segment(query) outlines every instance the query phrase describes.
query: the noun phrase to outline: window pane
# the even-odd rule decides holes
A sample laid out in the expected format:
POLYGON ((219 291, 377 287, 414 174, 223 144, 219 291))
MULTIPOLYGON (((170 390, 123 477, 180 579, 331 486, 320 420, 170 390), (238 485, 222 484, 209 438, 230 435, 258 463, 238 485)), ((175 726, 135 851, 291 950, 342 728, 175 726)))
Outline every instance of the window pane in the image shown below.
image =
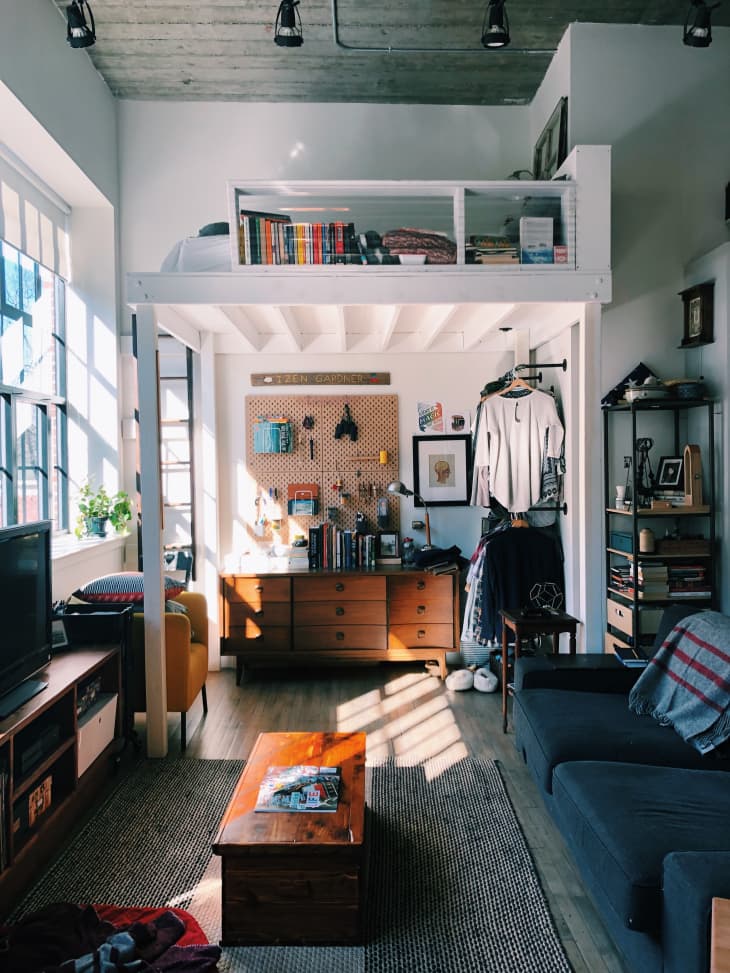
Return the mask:
POLYGON ((19 253, 9 244, 3 243, 2 251, 3 259, 3 301, 6 306, 19 310, 21 309, 19 253))
POLYGON ((43 415, 40 406, 20 401, 16 405, 16 466, 18 509, 18 523, 44 519, 46 510, 45 495, 45 484, 47 469, 44 469, 45 456, 41 437, 43 429, 43 415))

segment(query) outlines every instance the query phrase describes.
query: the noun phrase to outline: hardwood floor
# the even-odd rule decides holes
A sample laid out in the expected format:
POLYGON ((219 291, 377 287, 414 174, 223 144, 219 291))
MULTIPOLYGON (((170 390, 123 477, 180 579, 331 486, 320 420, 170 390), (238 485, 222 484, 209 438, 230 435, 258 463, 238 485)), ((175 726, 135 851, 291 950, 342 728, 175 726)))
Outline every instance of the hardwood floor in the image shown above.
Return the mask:
MULTIPOLYGON (((405 763, 421 763, 438 756, 457 760, 467 754, 500 761, 507 786, 534 858, 557 928, 576 973, 626 973, 571 862, 561 837, 542 804, 541 798, 513 744, 513 733, 502 734, 500 695, 475 692, 448 692, 440 680, 429 675, 417 664, 400 666, 385 664, 331 669, 254 670, 245 674, 242 686, 236 687, 232 668, 209 674, 208 689, 209 712, 203 719, 200 699, 189 713, 187 758, 246 757, 260 731, 294 730, 362 730, 368 733, 368 763, 380 762, 390 755, 405 763)), ((170 754, 176 755, 179 745, 179 717, 170 716, 170 754)), ((139 735, 144 736, 144 724, 138 722, 139 735)))

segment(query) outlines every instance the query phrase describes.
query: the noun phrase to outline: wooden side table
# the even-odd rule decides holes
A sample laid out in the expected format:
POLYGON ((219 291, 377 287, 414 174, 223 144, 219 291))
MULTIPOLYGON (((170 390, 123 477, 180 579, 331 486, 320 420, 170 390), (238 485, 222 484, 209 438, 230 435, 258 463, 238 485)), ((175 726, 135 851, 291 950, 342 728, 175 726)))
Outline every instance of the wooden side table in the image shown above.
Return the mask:
POLYGON ((711 938, 710 965, 710 973, 730 973, 730 899, 722 898, 712 898, 711 938))
POLYGON ((508 630, 513 631, 515 638, 514 655, 516 660, 520 655, 521 639, 539 635, 552 635, 553 645, 553 654, 559 654, 559 634, 568 632, 570 636, 569 650, 571 655, 576 654, 576 631, 579 620, 565 613, 555 611, 543 616, 527 615, 521 610, 501 609, 499 613, 502 619, 503 630, 502 635, 502 706, 503 732, 507 733, 508 717, 507 713, 508 639, 508 630))

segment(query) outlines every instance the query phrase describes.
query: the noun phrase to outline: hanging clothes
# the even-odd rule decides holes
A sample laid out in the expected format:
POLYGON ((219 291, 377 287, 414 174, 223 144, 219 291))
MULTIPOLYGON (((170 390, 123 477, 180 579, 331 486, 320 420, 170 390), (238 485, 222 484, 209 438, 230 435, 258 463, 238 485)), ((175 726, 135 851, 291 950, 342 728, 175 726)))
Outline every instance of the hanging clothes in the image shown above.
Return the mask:
POLYGON ((510 512, 526 511, 541 500, 546 457, 558 461, 562 453, 564 434, 553 396, 524 386, 511 392, 492 394, 481 403, 474 426, 473 459, 472 504, 489 507, 492 497, 510 512))

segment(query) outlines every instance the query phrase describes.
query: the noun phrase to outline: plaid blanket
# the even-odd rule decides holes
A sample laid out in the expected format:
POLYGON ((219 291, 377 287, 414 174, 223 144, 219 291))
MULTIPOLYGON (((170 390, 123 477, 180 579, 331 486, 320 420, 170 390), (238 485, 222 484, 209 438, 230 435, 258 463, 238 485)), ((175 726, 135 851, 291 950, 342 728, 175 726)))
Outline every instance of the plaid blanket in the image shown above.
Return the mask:
POLYGON ((673 628, 632 689, 629 698, 629 708, 638 714, 649 714, 662 724, 671 725, 680 736, 703 754, 713 750, 730 738, 730 617, 716 612, 700 612, 684 619, 673 628))

